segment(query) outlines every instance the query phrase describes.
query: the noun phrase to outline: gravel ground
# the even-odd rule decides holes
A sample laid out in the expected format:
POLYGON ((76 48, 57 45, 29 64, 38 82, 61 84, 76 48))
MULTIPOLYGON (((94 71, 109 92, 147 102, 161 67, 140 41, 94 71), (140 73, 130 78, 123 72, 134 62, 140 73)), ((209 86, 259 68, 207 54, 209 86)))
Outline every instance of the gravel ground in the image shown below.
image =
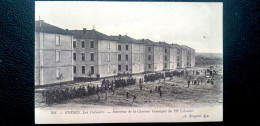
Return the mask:
MULTIPOLYGON (((139 84, 129 86, 124 88, 120 88, 116 89, 115 93, 108 93, 108 99, 105 99, 105 93, 100 94, 101 98, 98 102, 98 95, 87 96, 70 100, 64 102, 59 104, 55 104, 48 106, 43 100, 40 90, 43 90, 51 88, 58 88, 59 86, 55 86, 36 89, 35 98, 35 108, 42 109, 52 109, 77 108, 100 107, 117 107, 115 106, 123 107, 121 106, 130 107, 200 107, 209 106, 222 105, 223 101, 223 84, 221 80, 222 73, 216 76, 216 79, 213 85, 204 82, 203 84, 197 85, 191 85, 188 89, 187 84, 187 79, 182 77, 174 77, 171 81, 168 77, 165 82, 162 79, 161 82, 157 81, 153 83, 150 82, 146 84, 145 82, 143 85, 143 91, 140 90, 139 84), (131 94, 135 94, 137 97, 136 102, 132 102, 133 100, 132 95, 126 100, 126 90, 131 94), (159 85, 163 86, 162 87, 162 98, 159 93, 155 91, 155 86, 159 85), (152 93, 149 91, 152 90, 152 93)), ((78 83, 63 85, 63 87, 79 86, 84 85, 88 85, 89 83, 80 82, 78 83)), ((91 82, 91 85, 100 85, 101 81, 97 81, 91 82)), ((143 77, 143 75, 135 75, 134 78, 138 78, 143 77)), ((201 70, 203 68, 197 68, 201 70)))

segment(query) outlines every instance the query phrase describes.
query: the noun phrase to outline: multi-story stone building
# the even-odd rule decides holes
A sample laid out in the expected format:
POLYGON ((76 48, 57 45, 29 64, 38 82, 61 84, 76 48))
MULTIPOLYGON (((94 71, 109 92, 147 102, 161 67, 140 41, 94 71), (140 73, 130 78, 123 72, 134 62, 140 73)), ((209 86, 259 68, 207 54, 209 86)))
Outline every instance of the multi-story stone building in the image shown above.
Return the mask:
POLYGON ((185 65, 184 67, 194 67, 195 65, 195 50, 185 45, 182 45, 183 50, 184 54, 183 57, 184 61, 183 61, 185 65))
POLYGON ((162 71, 164 68, 164 52, 165 54, 164 50, 165 51, 162 45, 158 42, 154 42, 155 46, 154 47, 154 71, 162 71))
POLYGON ((78 78, 85 78, 90 76, 88 75, 92 75, 92 77, 96 77, 98 75, 101 77, 105 77, 117 75, 117 71, 116 73, 118 61, 117 60, 117 41, 115 40, 111 37, 97 31, 93 29, 94 30, 88 30, 84 28, 82 29, 84 30, 73 30, 69 31, 73 34, 74 38, 73 43, 73 55, 74 67, 73 72, 75 77, 78 78))
POLYGON ((182 52, 182 46, 181 46, 177 44, 171 44, 171 47, 175 50, 174 55, 175 53, 175 59, 173 60, 176 60, 175 68, 179 69, 182 68, 183 68, 183 62, 182 58, 183 54, 182 56, 183 52, 182 54, 183 50, 182 52))
POLYGON ((118 35, 120 36, 110 36, 112 37, 116 40, 117 40, 118 44, 117 42, 117 57, 118 65, 117 70, 119 74, 128 74, 132 73, 132 41, 129 37, 125 36, 118 35))
POLYGON ((148 39, 142 39, 143 43, 144 41, 145 47, 145 72, 154 72, 155 70, 155 64, 156 60, 155 62, 155 56, 154 58, 155 54, 155 48, 156 46, 154 42, 148 39))
POLYGON ((131 51, 132 59, 132 74, 142 73, 145 72, 145 45, 143 41, 137 40, 128 36, 124 36, 127 37, 132 41, 131 51))
POLYGON ((177 44, 169 44, 165 42, 154 42, 148 39, 137 40, 126 35, 122 36, 108 36, 93 29, 88 31, 85 27, 83 30, 65 30, 46 23, 43 21, 36 21, 35 24, 35 84, 39 85, 55 83, 68 81, 72 81, 73 77, 78 78, 95 77, 98 75, 102 78, 105 77, 114 76, 120 74, 128 74, 126 73, 136 74, 146 72, 153 72, 165 70, 172 70, 181 68, 194 67, 195 65, 195 50, 185 45, 181 46, 177 44))
POLYGON ((60 28, 47 23, 42 20, 38 20, 40 21, 35 21, 35 85, 43 85, 63 82, 72 81, 73 81, 73 73, 72 69, 73 65, 72 56, 72 43, 73 37, 68 30, 64 30, 60 28))

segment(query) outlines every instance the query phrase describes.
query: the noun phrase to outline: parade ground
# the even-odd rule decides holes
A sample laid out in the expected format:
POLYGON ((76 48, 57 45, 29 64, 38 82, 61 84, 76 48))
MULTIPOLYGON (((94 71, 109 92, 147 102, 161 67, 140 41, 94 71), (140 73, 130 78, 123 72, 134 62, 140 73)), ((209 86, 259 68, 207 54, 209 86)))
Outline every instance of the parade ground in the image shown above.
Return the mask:
MULTIPOLYGON (((204 80, 203 83, 195 84, 191 84, 188 88, 187 77, 183 76, 180 77, 174 76, 171 80, 168 76, 165 80, 163 79, 157 80, 153 82, 142 82, 142 89, 140 89, 139 78, 143 78, 144 74, 133 75, 133 79, 134 78, 138 79, 135 85, 130 85, 123 88, 116 88, 114 92, 103 93, 99 93, 99 96, 95 94, 94 95, 84 96, 77 98, 67 100, 60 103, 54 103, 50 105, 46 104, 45 98, 42 95, 41 91, 56 88, 60 88, 60 85, 49 86, 35 89, 35 109, 65 109, 76 108, 111 107, 166 107, 198 107, 209 106, 222 105, 223 101, 223 86, 222 75, 223 77, 222 67, 214 77, 214 84, 207 82, 208 77, 203 74, 197 75, 193 75, 193 77, 200 76, 204 76, 204 80), (161 94, 155 89, 159 86, 161 86, 161 94), (137 98, 133 101, 134 94, 137 98), (129 93, 127 99, 126 93, 129 93)), ((68 87, 77 87, 91 85, 101 85, 103 79, 99 79, 101 80, 90 82, 76 82, 62 85, 63 88, 68 87)), ((192 70, 206 70, 206 68, 201 67, 199 68, 195 68, 192 70)), ((110 80, 114 80, 114 78, 107 78, 110 80)), ((128 78, 126 77, 120 77, 121 78, 128 78)))

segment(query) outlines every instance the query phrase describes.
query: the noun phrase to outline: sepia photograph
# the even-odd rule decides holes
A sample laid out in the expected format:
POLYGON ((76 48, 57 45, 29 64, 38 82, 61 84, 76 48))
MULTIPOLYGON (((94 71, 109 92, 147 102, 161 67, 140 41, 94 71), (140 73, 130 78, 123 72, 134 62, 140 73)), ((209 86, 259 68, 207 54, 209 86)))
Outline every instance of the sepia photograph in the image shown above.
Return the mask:
POLYGON ((35 124, 61 124, 94 123, 121 123, 152 122, 218 122, 223 121, 223 2, 122 2, 78 1, 35 1, 35 64, 34 69, 35 101, 35 124))

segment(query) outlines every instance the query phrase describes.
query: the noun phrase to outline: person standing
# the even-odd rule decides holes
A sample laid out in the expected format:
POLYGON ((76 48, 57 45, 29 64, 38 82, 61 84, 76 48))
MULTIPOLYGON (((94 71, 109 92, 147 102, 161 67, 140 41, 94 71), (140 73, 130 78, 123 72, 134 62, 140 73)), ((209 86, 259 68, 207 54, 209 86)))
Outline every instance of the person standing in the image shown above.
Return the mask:
POLYGON ((188 89, 190 85, 190 78, 187 83, 188 83, 188 89))
POLYGON ((133 96, 133 100, 132 103, 135 102, 136 98, 136 97, 135 93, 133 96))

